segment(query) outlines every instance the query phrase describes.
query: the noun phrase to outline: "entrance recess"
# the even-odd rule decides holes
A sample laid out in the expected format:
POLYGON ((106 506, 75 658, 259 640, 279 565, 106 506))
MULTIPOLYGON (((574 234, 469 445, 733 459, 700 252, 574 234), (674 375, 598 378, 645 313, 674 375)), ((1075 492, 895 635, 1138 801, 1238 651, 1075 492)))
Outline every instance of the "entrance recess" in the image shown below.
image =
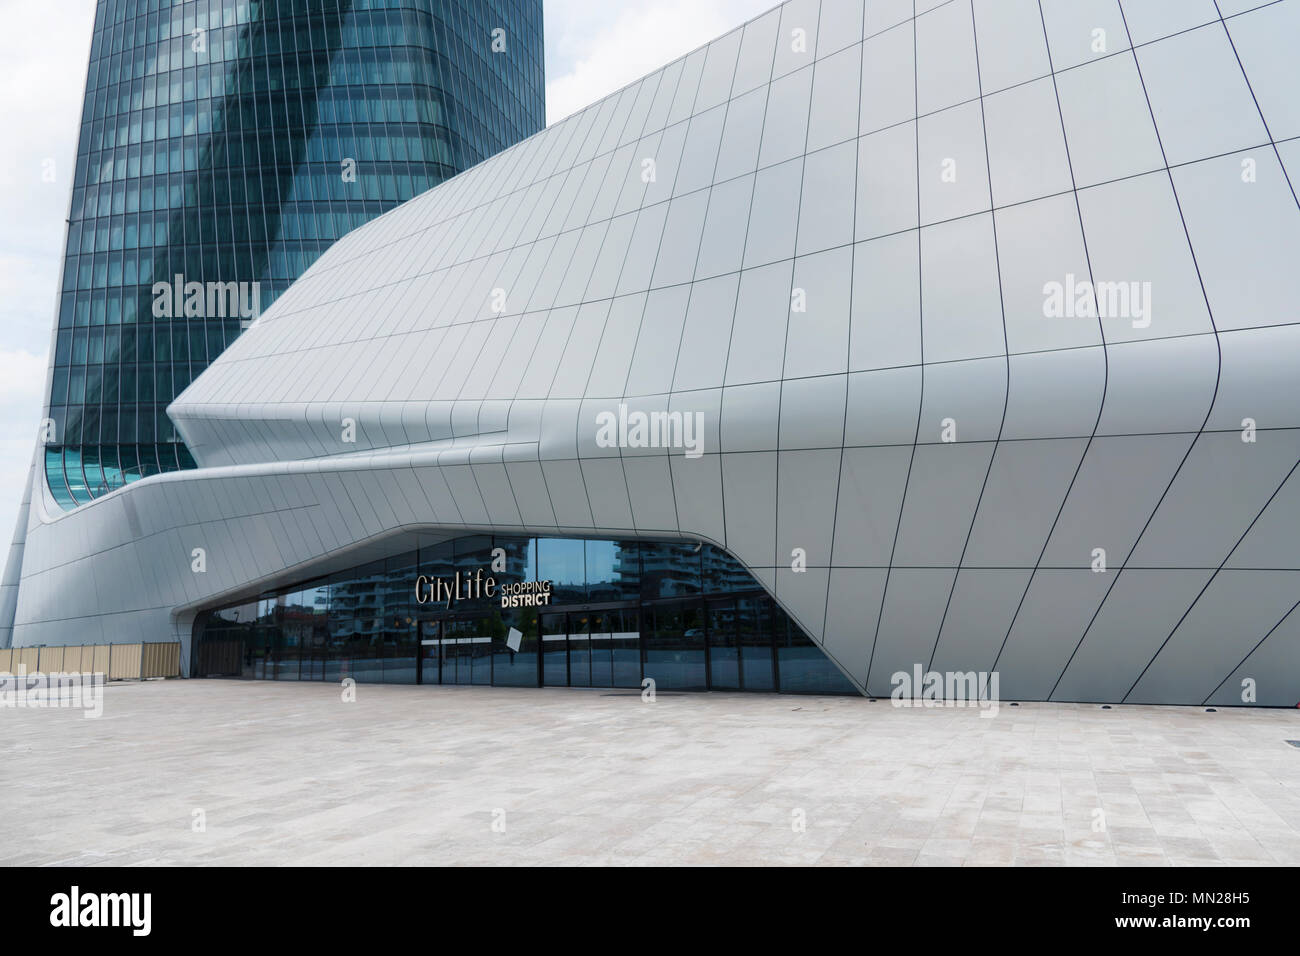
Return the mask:
POLYGON ((224 674, 258 679, 336 681, 537 687, 637 688, 648 678, 661 690, 775 691, 815 693, 854 693, 820 647, 793 623, 740 564, 716 546, 677 541, 604 540, 483 535, 432 542, 419 548, 197 615, 195 639, 220 651, 198 656, 224 674), (528 603, 506 599, 539 590, 548 600, 528 603))

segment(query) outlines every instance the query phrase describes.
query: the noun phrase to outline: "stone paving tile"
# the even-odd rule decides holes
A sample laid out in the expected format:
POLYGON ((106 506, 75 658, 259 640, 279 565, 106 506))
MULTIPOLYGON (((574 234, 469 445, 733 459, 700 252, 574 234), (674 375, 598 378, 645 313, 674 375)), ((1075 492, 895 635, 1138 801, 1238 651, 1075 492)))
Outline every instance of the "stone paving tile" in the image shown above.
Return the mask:
POLYGON ((1300 752, 1283 741, 1300 737, 1300 712, 1294 711, 1036 704, 1002 707, 992 719, 961 708, 900 709, 862 699, 716 694, 661 695, 655 704, 596 691, 360 685, 356 703, 343 703, 335 685, 173 681, 109 686, 102 720, 87 720, 72 710, 4 710, 0 757, 8 773, 0 802, 0 863, 28 865, 414 864, 1083 866, 1300 865, 1300 752), (204 828, 193 828, 195 810, 203 810, 204 828))

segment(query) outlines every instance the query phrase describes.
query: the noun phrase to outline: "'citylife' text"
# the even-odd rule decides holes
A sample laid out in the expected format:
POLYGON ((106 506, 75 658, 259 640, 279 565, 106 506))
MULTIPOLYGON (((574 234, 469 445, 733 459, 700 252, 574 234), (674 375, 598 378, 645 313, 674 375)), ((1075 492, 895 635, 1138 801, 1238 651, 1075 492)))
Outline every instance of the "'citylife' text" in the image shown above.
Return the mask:
POLYGON ((517 581, 500 584, 490 575, 485 576, 481 567, 472 574, 458 572, 450 579, 420 575, 415 583, 415 599, 418 604, 444 604, 449 608, 457 601, 474 601, 486 599, 498 599, 502 608, 550 606, 552 594, 551 580, 531 581, 517 581))

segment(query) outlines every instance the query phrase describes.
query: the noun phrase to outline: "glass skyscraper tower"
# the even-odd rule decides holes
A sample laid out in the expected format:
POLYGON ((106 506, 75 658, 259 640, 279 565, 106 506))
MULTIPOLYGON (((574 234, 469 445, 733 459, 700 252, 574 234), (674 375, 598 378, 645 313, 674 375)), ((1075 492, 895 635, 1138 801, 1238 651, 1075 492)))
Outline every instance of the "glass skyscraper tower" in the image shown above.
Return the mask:
POLYGON ((542 0, 98 0, 75 170, 44 443, 44 473, 54 498, 67 510, 148 474, 194 466, 164 410, 171 400, 336 239, 374 217, 544 127, 542 0))

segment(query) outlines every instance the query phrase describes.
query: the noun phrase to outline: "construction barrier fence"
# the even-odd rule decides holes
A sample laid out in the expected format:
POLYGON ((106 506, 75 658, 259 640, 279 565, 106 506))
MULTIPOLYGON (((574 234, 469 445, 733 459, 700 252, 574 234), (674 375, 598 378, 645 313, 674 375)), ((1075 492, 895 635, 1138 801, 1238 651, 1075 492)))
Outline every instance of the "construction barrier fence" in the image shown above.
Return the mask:
POLYGON ((142 642, 121 644, 35 647, 0 649, 0 673, 16 674, 21 670, 27 673, 104 673, 109 680, 137 680, 180 676, 180 646, 178 642, 142 642))

